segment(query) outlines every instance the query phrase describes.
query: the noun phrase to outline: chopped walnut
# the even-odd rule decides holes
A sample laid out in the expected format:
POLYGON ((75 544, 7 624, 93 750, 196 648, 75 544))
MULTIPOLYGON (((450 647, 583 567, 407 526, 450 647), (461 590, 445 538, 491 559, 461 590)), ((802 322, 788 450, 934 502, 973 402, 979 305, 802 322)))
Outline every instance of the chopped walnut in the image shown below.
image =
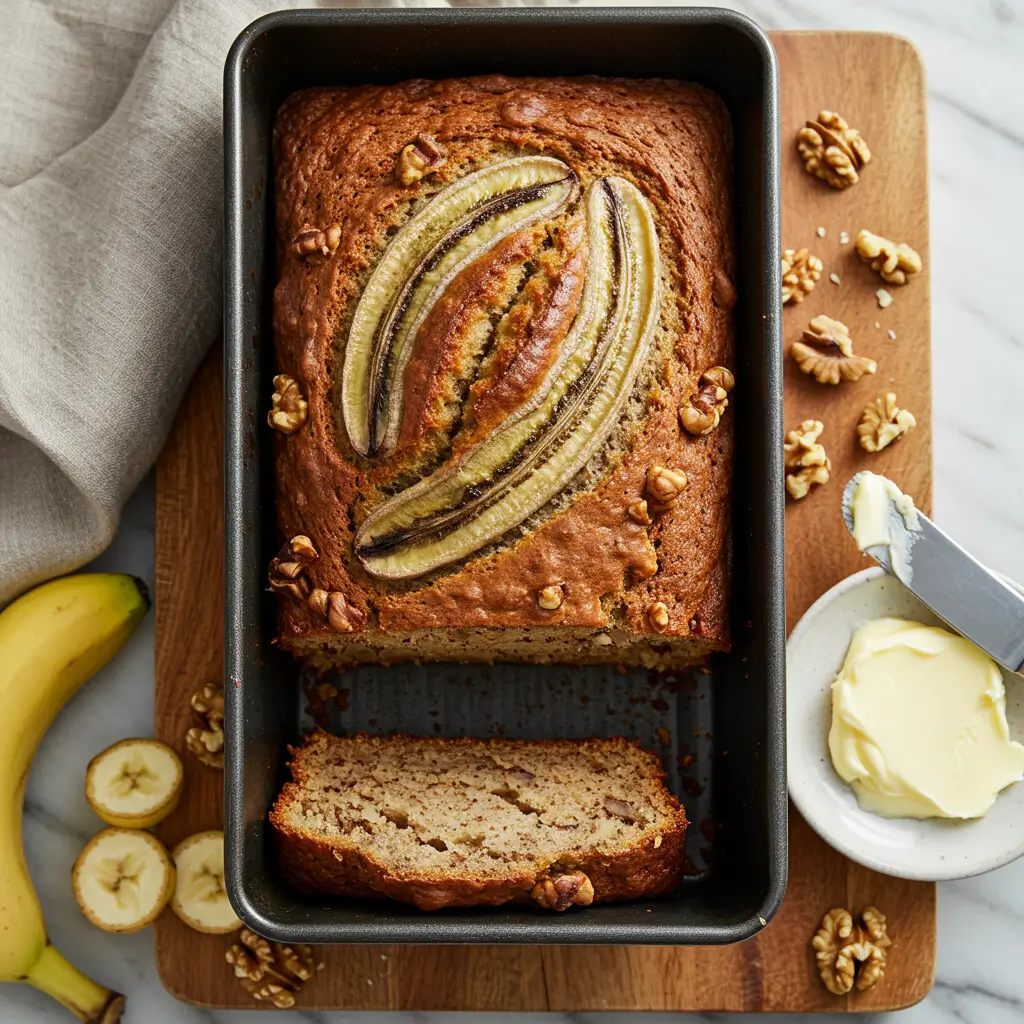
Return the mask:
POLYGON ((798 304, 812 291, 823 270, 823 262, 805 248, 797 250, 789 249, 784 250, 782 258, 782 295, 784 304, 798 304))
POLYGON ((887 933, 886 918, 875 907, 866 907, 861 913, 859 922, 855 923, 850 912, 841 908, 834 908, 824 915, 820 927, 811 942, 821 979, 829 991, 837 995, 847 994, 854 986, 863 991, 872 987, 884 976, 886 964, 886 951, 892 942, 887 933))
POLYGON ((564 592, 562 584, 554 584, 545 587, 539 590, 537 596, 537 603, 540 608, 547 611, 554 611, 561 607, 564 597, 564 592))
POLYGON ((272 398, 272 407, 268 414, 267 421, 270 426, 287 435, 293 434, 303 426, 307 418, 308 405, 296 380, 289 375, 280 374, 273 377, 274 391, 272 398))
POLYGON ((566 910, 571 905, 589 906, 594 901, 594 888, 587 875, 579 870, 569 873, 538 881, 532 889, 531 896, 542 907, 559 912, 566 910))
POLYGON ((669 611, 665 603, 660 601, 656 601, 648 608, 647 617, 650 624, 656 631, 661 632, 665 630, 669 623, 669 611))
POLYGON ((341 592, 330 592, 317 587, 309 595, 307 603, 310 608, 326 619, 330 627, 339 632, 353 632, 365 619, 364 613, 350 603, 341 592))
POLYGON ((854 354, 849 329, 845 324, 824 315, 820 315, 810 321, 801 341, 794 342, 789 352, 803 373, 813 376, 820 383, 838 384, 843 379, 856 381, 866 374, 876 373, 877 365, 873 360, 854 354))
POLYGON ((308 263, 319 264, 324 262, 335 254, 340 243, 341 237, 341 225, 335 222, 324 229, 320 229, 306 224, 292 240, 291 251, 298 258, 305 259, 308 263))
POLYGON ((806 420, 795 430, 788 432, 784 447, 785 456, 784 461, 787 472, 785 481, 787 490, 795 500, 800 500, 808 494, 812 486, 828 483, 831 465, 824 448, 818 441, 824 427, 822 421, 806 420))
POLYGON ((808 121, 797 134, 797 148, 805 164, 806 171, 838 189, 843 189, 856 184, 859 179, 859 171, 871 160, 871 153, 859 132, 853 128, 837 113, 825 110, 820 112, 817 119, 808 121))
POLYGON ((397 160, 395 174, 399 181, 405 186, 409 186, 419 181, 424 177, 436 171, 447 162, 447 150, 430 134, 419 134, 414 141, 403 148, 397 160))
POLYGON ((655 512, 661 512, 669 510, 675 507, 679 496, 687 486, 688 482, 685 472, 654 465, 647 470, 645 482, 645 492, 649 500, 649 508, 655 512))
POLYGON ((268 574, 269 584, 275 591, 287 593, 300 600, 305 598, 309 592, 309 585, 302 575, 307 567, 318 558, 318 553, 308 537, 304 535, 297 535, 285 544, 270 563, 268 574))
POLYGON ((921 271, 923 265, 920 255, 906 243, 896 243, 863 229, 858 234, 855 244, 856 252, 860 259, 880 274, 882 278, 890 284, 903 285, 915 274, 921 271))
POLYGON ((916 420, 911 411, 897 407, 895 393, 882 393, 864 408, 857 430, 862 448, 869 452, 877 452, 888 446, 890 443, 916 426, 916 420))
POLYGON ((727 368, 719 366, 713 366, 704 372, 700 379, 700 388, 689 400, 689 404, 680 407, 679 414, 680 423, 687 432, 693 435, 706 435, 718 426, 722 414, 728 406, 728 396, 735 384, 734 376, 727 368))
POLYGON ((295 996, 314 975, 317 968, 311 947, 304 945, 288 945, 263 939, 244 927, 239 936, 239 943, 232 944, 225 954, 225 961, 234 968, 234 975, 255 1000, 270 1002, 278 1009, 289 1009, 295 1005, 295 996))
POLYGON ((648 504, 646 500, 641 499, 632 503, 628 506, 627 513, 631 519, 640 524, 645 526, 650 525, 652 521, 648 508, 648 504))
POLYGON ((224 764, 224 696, 222 687, 208 684, 192 695, 190 703, 196 718, 202 725, 189 728, 186 733, 186 744, 190 752, 203 764, 216 768, 223 768, 224 764))

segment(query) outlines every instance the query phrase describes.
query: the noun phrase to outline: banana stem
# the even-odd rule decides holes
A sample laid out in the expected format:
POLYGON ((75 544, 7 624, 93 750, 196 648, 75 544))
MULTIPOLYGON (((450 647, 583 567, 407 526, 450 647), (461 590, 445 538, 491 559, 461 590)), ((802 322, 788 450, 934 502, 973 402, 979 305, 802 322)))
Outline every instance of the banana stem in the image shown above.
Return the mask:
POLYGON ((124 1006, 124 997, 100 985, 89 978, 67 961, 48 941, 46 946, 25 980, 63 1005, 85 1024, 115 1024, 120 1020, 124 1006))

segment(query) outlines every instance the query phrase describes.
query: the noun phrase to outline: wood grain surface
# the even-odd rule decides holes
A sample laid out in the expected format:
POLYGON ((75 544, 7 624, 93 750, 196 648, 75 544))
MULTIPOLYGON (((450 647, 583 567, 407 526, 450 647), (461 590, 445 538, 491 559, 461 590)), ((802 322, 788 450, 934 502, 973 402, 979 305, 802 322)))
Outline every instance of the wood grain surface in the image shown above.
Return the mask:
MULTIPOLYGON (((856 469, 868 467, 891 475, 928 511, 931 494, 930 359, 926 148, 923 70, 912 46, 894 37, 873 34, 785 33, 773 35, 781 66, 785 246, 808 246, 825 261, 825 276, 805 303, 784 312, 786 349, 816 313, 826 313, 850 325, 856 349, 879 363, 877 375, 833 388, 805 378, 789 360, 785 377, 787 429, 810 417, 823 420, 834 479, 787 509, 787 595, 790 627, 823 590, 864 565, 843 528, 838 504, 843 485, 856 469), (793 142, 796 130, 821 108, 838 110, 862 131, 875 156, 855 188, 840 193, 805 175, 793 142), (882 283, 853 253, 852 241, 861 226, 911 244, 924 256, 925 270, 880 311, 873 296, 882 283), (857 447, 855 429, 863 405, 881 390, 893 390, 918 419, 918 428, 882 453, 868 456, 857 447), (839 243, 840 230, 850 234, 850 244, 839 243)), ((299 1007, 380 1010, 620 1010, 875 1011, 908 1006, 925 996, 934 980, 935 886, 888 878, 856 866, 826 846, 794 811, 790 819, 790 883, 785 901, 775 920, 753 940, 730 947, 334 947, 321 950, 326 967, 300 996, 299 1007), (818 980, 808 943, 822 914, 836 904, 856 910, 871 902, 888 914, 893 940, 887 976, 873 991, 837 998, 827 993, 818 980)), ((158 465, 156 547, 156 735, 180 751, 186 767, 186 798, 159 831, 169 845, 199 829, 220 827, 221 774, 196 763, 184 750, 189 695, 203 683, 221 679, 222 649, 221 377, 219 349, 202 366, 158 465)), ((222 1007, 254 1007, 222 959, 229 938, 194 934, 167 911, 156 924, 157 962, 165 986, 180 1000, 222 1007)))

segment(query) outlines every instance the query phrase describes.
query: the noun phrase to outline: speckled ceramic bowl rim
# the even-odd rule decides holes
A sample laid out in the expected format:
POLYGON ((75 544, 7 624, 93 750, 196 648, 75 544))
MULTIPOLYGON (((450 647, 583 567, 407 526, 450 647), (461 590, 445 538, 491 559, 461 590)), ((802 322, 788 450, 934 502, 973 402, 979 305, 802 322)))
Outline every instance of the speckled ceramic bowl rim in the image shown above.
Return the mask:
MULTIPOLYGON (((815 816, 814 811, 801 797, 801 784, 795 781, 796 777, 790 765, 789 778, 790 798, 803 817, 817 834, 833 848, 857 863, 886 875, 920 881, 948 881, 980 875, 1011 863, 1024 855, 1024 837, 1015 845, 997 855, 979 859, 977 863, 967 868, 950 866, 948 872, 933 870, 916 872, 911 869, 895 869, 888 863, 830 833, 815 816)), ((875 565, 846 577, 823 594, 807 609, 792 631, 787 641, 787 664, 789 649, 814 627, 815 621, 823 610, 848 592, 871 580, 888 575, 882 567, 875 565)), ((1024 594, 1024 586, 1002 574, 998 574, 1009 584, 1024 594)))

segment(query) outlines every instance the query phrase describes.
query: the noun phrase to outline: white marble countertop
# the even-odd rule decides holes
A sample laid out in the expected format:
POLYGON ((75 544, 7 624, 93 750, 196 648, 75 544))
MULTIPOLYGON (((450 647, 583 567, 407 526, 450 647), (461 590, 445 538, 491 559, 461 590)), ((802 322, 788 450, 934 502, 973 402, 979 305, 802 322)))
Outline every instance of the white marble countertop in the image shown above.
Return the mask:
MULTIPOLYGON (((1024 49, 1024 0, 844 0, 843 4, 800 0, 751 0, 732 4, 768 28, 877 30, 904 34, 921 49, 928 74, 934 330, 935 511, 940 522, 988 564, 1024 581, 1024 329, 1021 325, 1019 247, 1024 231, 1024 129, 1019 111, 1024 49)), ((51 933, 74 964, 128 995, 127 1021, 154 1023, 257 1020, 257 1011, 211 1012, 178 1004, 162 989, 154 965, 152 935, 111 936, 92 928, 77 910, 68 883, 74 858, 98 825, 80 793, 86 764, 98 750, 125 736, 152 733, 153 620, 151 615, 117 660, 81 691, 50 729, 32 768, 26 800, 25 843, 51 933)), ((974 1024, 1007 1024, 1024 1020, 1024 859, 981 878, 939 885, 939 948, 936 987, 928 998, 899 1017, 906 1024, 964 1021, 974 1024)), ((513 1024, 574 1021, 591 1023, 718 1019, 727 1015, 643 1014, 419 1014, 285 1013, 273 1018, 281 1022, 372 1020, 392 1024, 459 1019, 513 1024)), ((153 582, 153 485, 150 477, 130 502, 117 540, 95 567, 130 572, 153 582)), ((60 1008, 24 985, 0 985, 0 1020, 6 1024, 40 1024, 70 1020, 60 1008)))

